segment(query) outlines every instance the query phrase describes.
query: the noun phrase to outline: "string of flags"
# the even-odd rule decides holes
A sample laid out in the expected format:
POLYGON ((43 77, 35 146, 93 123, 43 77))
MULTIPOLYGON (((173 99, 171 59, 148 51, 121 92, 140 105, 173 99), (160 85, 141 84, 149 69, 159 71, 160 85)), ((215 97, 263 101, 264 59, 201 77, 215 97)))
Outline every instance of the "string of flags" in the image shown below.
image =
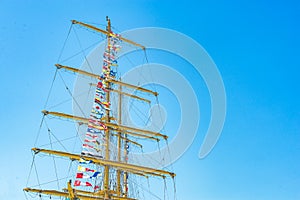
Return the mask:
POLYGON ((88 186, 92 187, 92 184, 88 182, 83 182, 79 180, 75 180, 74 185, 75 186, 88 186))
MULTIPOLYGON (((104 155, 104 151, 102 151, 103 146, 103 142, 105 142, 105 132, 108 128, 105 124, 101 122, 101 118, 105 117, 105 113, 110 111, 111 103, 106 101, 107 98, 108 86, 109 85, 107 79, 112 79, 116 77, 117 73, 112 67, 118 67, 117 57, 118 58, 117 54, 121 47, 120 44, 121 40, 119 39, 119 35, 116 37, 110 37, 109 42, 103 55, 103 61, 101 77, 98 82, 96 87, 93 106, 90 114, 90 118, 88 122, 88 126, 82 146, 83 150, 82 150, 81 154, 91 156, 102 159, 104 155)), ((80 164, 77 169, 76 179, 73 186, 82 186, 93 187, 95 190, 100 188, 96 183, 94 188, 90 182, 86 181, 87 180, 103 176, 101 172, 91 168, 83 165, 89 165, 94 163, 90 160, 86 160, 82 158, 79 161, 80 164), (81 179, 87 179, 84 181, 81 179)))
POLYGON ((83 172, 96 172, 94 171, 96 170, 92 169, 85 167, 79 165, 77 170, 83 172))
POLYGON ((90 164, 94 162, 91 160, 86 160, 82 158, 80 158, 79 161, 80 164, 90 164))
POLYGON ((100 176, 101 176, 101 172, 97 171, 98 172, 95 172, 91 175, 87 175, 81 172, 82 173, 77 173, 76 176, 76 178, 94 178, 100 176))

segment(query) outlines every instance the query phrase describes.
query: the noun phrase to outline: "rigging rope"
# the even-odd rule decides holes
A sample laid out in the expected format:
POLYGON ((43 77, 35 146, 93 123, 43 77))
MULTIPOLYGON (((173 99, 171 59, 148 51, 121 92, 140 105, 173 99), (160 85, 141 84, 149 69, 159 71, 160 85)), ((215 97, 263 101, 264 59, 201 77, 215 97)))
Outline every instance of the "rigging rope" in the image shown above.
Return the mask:
MULTIPOLYGON (((162 122, 163 119, 162 114, 162 112, 160 106, 160 104, 157 96, 155 97, 156 99, 156 103, 158 106, 160 117, 162 122)), ((162 130, 163 133, 165 133, 165 125, 163 125, 162 130)))
POLYGON ((28 178, 27 179, 26 186, 28 186, 29 181, 33 167, 35 158, 35 154, 33 154, 33 157, 31 165, 29 172, 28 178))
POLYGON ((166 178, 163 178, 164 182, 164 197, 166 200, 166 196, 168 200, 169 198, 167 190, 167 187, 166 178))
MULTIPOLYGON (((56 164, 54 156, 52 154, 51 158, 52 156, 54 168, 55 170, 55 174, 57 181, 57 186, 59 190, 59 186, 58 177, 56 164)), ((48 127, 48 132, 50 144, 52 151, 53 149, 51 137, 51 132, 49 128, 48 127)))
MULTIPOLYGON (((146 61, 146 64, 149 64, 149 62, 147 54, 146 49, 142 52, 144 52, 144 57, 146 61)), ((151 70, 149 70, 150 77, 152 81, 154 80, 153 75, 151 70)), ((155 92, 157 92, 156 84, 153 84, 152 88, 153 87, 155 92)))
POLYGON ((24 195, 26 199, 27 200, 28 200, 26 193, 27 194, 23 189, 23 191, 24 195))
POLYGON ((73 23, 71 23, 70 28, 69 28, 67 36, 65 40, 62 48, 58 57, 57 62, 59 63, 60 60, 63 52, 66 45, 66 43, 68 39, 73 26, 73 23))
MULTIPOLYGON (((147 122, 146 120, 145 125, 147 125, 152 117, 152 113, 150 111, 150 115, 148 117, 147 122)), ((149 104, 149 111, 151 108, 151 104, 149 102, 148 106, 149 104)))
MULTIPOLYGON (((165 139, 166 144, 170 160, 172 160, 171 154, 168 141, 169 140, 165 139)), ((157 96, 156 95, 156 100, 159 110, 161 121, 162 119, 161 109, 160 106, 159 101, 157 96)), ((174 164, 170 163, 171 171, 173 171, 173 165, 174 164)), ((165 126, 163 126, 162 131, 164 134, 165 132, 165 126)))
POLYGON ((84 103, 83 104, 84 108, 88 103, 89 98, 88 97, 90 96, 91 92, 92 90, 93 92, 92 88, 92 84, 90 84, 89 87, 89 89, 86 95, 86 98, 84 103))
MULTIPOLYGON (((132 69, 133 68, 137 66, 126 54, 124 55, 123 55, 126 60, 130 63, 132 69)), ((148 81, 145 77, 145 73, 142 73, 141 70, 137 70, 139 74, 139 75, 143 80, 148 81)), ((156 92, 156 89, 154 84, 150 84, 150 86, 152 89, 153 90, 156 92)), ((143 59, 142 63, 144 63, 144 62, 145 59, 147 63, 148 64, 149 64, 148 62, 148 58, 146 57, 146 59, 144 58, 143 59)), ((151 79, 154 80, 152 75, 150 72, 151 79)), ((139 48, 136 48, 136 51, 139 51, 139 48)), ((140 86, 138 82, 137 86, 140 86)), ((142 64, 142 66, 145 65, 145 64, 142 64)), ((148 55, 145 54, 145 56, 146 56, 148 55)))
POLYGON ((176 191, 177 193, 176 188, 176 182, 175 177, 172 177, 173 181, 174 197, 174 200, 178 199, 177 198, 177 196, 176 191))
MULTIPOLYGON (((63 63, 79 55, 80 54, 82 54, 81 50, 80 52, 74 54, 68 57, 61 61, 59 62, 62 63, 63 63)), ((95 46, 101 42, 100 40, 83 49, 83 51, 85 51, 95 46)))
MULTIPOLYGON (((87 96, 86 101, 83 105, 84 107, 87 103, 88 97, 90 93, 91 89, 91 85, 88 91, 89 92, 84 91, 75 96, 74 97, 75 100, 77 97, 81 97, 81 96, 85 95, 87 96)), ((49 107, 48 106, 48 110, 50 110, 63 104, 68 103, 66 102, 73 100, 69 98, 67 99, 66 99, 62 101, 61 102, 49 107)))
MULTIPOLYGON (((68 151, 65 147, 61 142, 61 140, 60 140, 54 135, 52 131, 50 131, 50 129, 48 125, 46 120, 45 119, 45 124, 48 130, 48 133, 52 135, 56 140, 63 148, 65 151, 68 151)), ((50 139, 50 145, 52 149, 52 144, 54 144, 51 140, 51 138, 48 139, 50 139)), ((48 136, 50 137, 50 135, 48 136)))
MULTIPOLYGON (((64 141, 70 140, 76 138, 77 136, 70 137, 60 140, 59 141, 53 133, 53 137, 57 140, 56 142, 52 142, 52 144, 60 143, 65 150, 65 148, 62 144, 61 142, 64 141)), ((50 145, 48 144, 42 144, 44 145, 39 145, 39 147, 44 147, 50 145)))
POLYGON ((75 103, 78 107, 82 115, 86 118, 86 116, 84 112, 74 96, 73 95, 66 83, 61 74, 58 72, 59 75, 64 84, 65 87, 69 94, 72 98, 75 103))
MULTIPOLYGON (((165 140, 167 145, 167 148, 170 160, 172 160, 172 158, 169 146, 168 140, 165 140)), ((171 163, 170 166, 171 171, 174 171, 173 167, 173 163, 171 163)))
MULTIPOLYGON (((76 134, 75 138, 79 138, 79 139, 81 142, 82 143, 81 137, 79 136, 79 132, 80 126, 83 124, 78 124, 76 132, 76 134)), ((75 142, 73 146, 73 150, 72 148, 73 152, 74 152, 75 149, 77 144, 76 145, 77 141, 76 139, 75 142)))
MULTIPOLYGON (((34 185, 30 187, 35 187, 39 186, 40 188, 40 186, 55 182, 58 180, 53 180, 51 181, 45 182, 41 184, 37 185, 34 185)), ((72 178, 69 176, 68 176, 58 179, 60 181, 64 179, 72 178)))
POLYGON ((72 169, 73 160, 70 160, 70 162, 68 170, 67 177, 65 177, 65 182, 69 181, 67 180, 70 175, 71 167, 72 169))
POLYGON ((37 134, 36 139, 34 143, 34 146, 36 146, 38 139, 40 134, 44 119, 45 115, 43 115, 39 128, 37 134))
POLYGON ((83 53, 84 58, 86 61, 88 65, 88 66, 92 73, 93 73, 92 67, 91 66, 86 56, 85 52, 82 47, 82 45, 80 41, 77 33, 75 29, 73 29, 77 40, 79 44, 81 51, 82 55, 83 53))
MULTIPOLYGON (((148 193, 152 196, 156 198, 156 199, 163 200, 161 198, 154 193, 150 191, 152 190, 149 189, 149 190, 142 185, 137 183, 138 182, 136 182, 132 180, 130 181, 136 184, 135 185, 148 193)), ((148 188, 150 188, 150 185, 148 181, 148 188)))
POLYGON ((54 82, 55 81, 58 70, 58 68, 56 68, 54 76, 51 84, 50 89, 48 93, 47 98, 45 103, 44 108, 46 108, 51 94, 53 88, 54 82))
MULTIPOLYGON (((35 162, 33 162, 34 167, 37 179, 39 189, 40 187, 41 189, 41 186, 38 174, 35 162)), ((35 155, 34 156, 35 158, 35 155)), ((34 160, 33 159, 33 161, 34 161, 34 160)))

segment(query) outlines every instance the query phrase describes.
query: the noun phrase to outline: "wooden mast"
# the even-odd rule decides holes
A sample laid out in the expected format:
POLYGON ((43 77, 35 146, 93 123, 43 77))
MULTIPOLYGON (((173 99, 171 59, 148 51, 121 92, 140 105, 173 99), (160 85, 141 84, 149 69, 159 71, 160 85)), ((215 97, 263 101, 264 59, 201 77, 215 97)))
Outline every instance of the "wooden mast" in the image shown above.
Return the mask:
MULTIPOLYGON (((109 166, 107 165, 105 165, 104 170, 104 190, 105 194, 104 198, 107 199, 111 198, 110 197, 109 190, 109 166)), ((110 128, 106 129, 108 130, 105 130, 106 143, 105 150, 105 158, 106 160, 110 160, 110 150, 109 152, 110 144, 110 128)), ((110 20, 107 16, 106 18, 107 22, 107 26, 106 29, 108 33, 111 33, 111 25, 110 20)), ((107 46, 108 54, 110 54, 110 47, 111 43, 110 39, 110 35, 107 35, 107 46)), ((109 118, 110 112, 109 110, 106 110, 106 122, 110 123, 110 116, 109 118)), ((110 91, 108 90, 106 94, 106 102, 110 102, 110 91)), ((111 66, 110 62, 107 66, 108 70, 109 72, 111 67, 111 66)), ((109 87, 110 89, 111 83, 108 82, 108 89, 109 87)))
MULTIPOLYGON (((122 87, 123 86, 119 85, 119 89, 120 93, 119 92, 118 107, 118 124, 121 124, 122 122, 122 91, 122 87)), ((122 133, 120 132, 118 132, 118 145, 117 143, 118 149, 118 162, 121 162, 121 155, 122 139, 122 133)), ((118 196, 121 196, 121 172, 118 168, 117 173, 117 192, 118 196)))

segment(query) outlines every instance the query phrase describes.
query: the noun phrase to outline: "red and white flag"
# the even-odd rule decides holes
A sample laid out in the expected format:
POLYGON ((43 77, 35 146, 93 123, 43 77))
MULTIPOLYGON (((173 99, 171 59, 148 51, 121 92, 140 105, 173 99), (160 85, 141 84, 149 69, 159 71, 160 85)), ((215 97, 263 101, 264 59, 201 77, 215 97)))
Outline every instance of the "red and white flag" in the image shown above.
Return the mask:
POLYGON ((90 176, 86 175, 85 175, 82 173, 77 173, 76 176, 76 178, 90 178, 90 176))
POLYGON ((90 145, 86 144, 81 145, 86 148, 94 149, 94 147, 90 145))
POLYGON ((88 133, 86 133, 86 136, 93 138, 93 139, 98 138, 98 136, 94 134, 88 133))
POLYGON ((77 170, 79 171, 86 172, 96 172, 94 171, 96 170, 85 167, 79 165, 77 170))
POLYGON ((74 185, 75 186, 91 186, 92 188, 92 184, 88 182, 82 182, 78 180, 75 180, 74 185))
POLYGON ((95 143, 97 141, 95 139, 91 140, 89 139, 85 139, 84 142, 90 142, 91 144, 91 142, 95 143))

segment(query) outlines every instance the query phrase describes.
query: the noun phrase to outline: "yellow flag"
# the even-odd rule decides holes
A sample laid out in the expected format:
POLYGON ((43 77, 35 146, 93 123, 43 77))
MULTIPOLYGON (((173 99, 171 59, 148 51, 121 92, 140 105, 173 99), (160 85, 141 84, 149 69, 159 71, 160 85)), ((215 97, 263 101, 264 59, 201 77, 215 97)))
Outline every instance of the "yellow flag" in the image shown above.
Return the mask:
POLYGON ((85 171, 85 167, 79 166, 78 167, 78 171, 80 171, 84 172, 85 171))

